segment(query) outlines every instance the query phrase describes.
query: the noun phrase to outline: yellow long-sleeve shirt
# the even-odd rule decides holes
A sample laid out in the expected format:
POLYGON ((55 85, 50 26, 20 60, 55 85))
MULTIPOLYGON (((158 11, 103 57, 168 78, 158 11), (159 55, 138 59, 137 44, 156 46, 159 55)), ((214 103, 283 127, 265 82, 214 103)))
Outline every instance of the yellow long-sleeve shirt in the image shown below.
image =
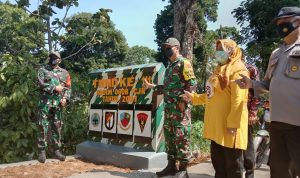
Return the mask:
MULTIPOLYGON (((232 82, 223 90, 221 89, 220 85, 215 86, 214 90, 214 94, 212 97, 208 98, 206 94, 198 94, 194 93, 192 96, 192 101, 193 105, 205 105, 204 128, 204 137, 214 141, 218 144, 226 147, 233 148, 241 149, 245 150, 247 146, 248 138, 248 115, 247 104, 248 90, 244 89, 240 89, 236 83, 232 82), (227 133, 227 128, 237 128, 237 134, 234 136, 227 133)), ((231 75, 229 80, 234 80, 240 78, 239 74, 249 75, 246 70, 242 70, 231 75)))

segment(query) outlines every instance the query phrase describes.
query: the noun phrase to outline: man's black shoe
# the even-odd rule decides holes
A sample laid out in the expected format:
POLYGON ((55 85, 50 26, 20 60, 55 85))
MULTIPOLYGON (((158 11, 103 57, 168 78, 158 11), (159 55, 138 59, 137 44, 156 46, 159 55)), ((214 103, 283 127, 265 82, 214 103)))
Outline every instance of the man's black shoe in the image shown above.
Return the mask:
POLYGON ((65 161, 66 156, 61 153, 60 150, 57 150, 53 153, 55 154, 55 158, 59 159, 61 161, 65 161))
POLYGON ((38 161, 41 163, 45 163, 46 159, 46 156, 45 151, 40 151, 38 155, 38 161))
POLYGON ((177 171, 175 163, 176 163, 175 160, 171 159, 169 160, 168 161, 168 166, 167 164, 166 168, 159 172, 156 172, 156 174, 158 177, 162 177, 170 175, 172 175, 172 176, 176 174, 177 171))

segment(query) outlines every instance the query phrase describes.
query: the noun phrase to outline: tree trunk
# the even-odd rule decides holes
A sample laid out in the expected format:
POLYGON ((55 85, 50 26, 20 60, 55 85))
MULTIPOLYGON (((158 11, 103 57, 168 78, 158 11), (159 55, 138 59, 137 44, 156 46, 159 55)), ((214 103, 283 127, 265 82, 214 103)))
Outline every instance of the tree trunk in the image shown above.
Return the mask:
POLYGON ((194 9, 196 1, 194 0, 175 0, 174 7, 174 37, 178 39, 180 41, 181 45, 181 54, 185 57, 191 61, 192 61, 193 55, 193 49, 195 34, 197 27, 197 26, 194 21, 194 9))

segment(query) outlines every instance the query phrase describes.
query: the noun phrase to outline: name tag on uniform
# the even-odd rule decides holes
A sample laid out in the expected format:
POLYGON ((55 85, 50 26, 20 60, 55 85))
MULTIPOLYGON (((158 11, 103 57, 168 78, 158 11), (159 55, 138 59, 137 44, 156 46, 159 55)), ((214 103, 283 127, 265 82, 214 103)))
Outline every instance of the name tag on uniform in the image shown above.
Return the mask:
POLYGON ((298 46, 295 46, 292 50, 289 55, 290 56, 297 58, 300 58, 300 46, 296 45, 298 46))

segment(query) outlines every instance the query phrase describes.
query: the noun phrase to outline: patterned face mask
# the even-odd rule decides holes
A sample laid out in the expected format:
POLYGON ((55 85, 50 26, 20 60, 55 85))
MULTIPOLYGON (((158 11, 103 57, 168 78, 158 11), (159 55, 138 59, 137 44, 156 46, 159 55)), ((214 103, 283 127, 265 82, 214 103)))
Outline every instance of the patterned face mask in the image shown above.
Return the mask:
POLYGON ((218 63, 223 65, 226 64, 227 60, 228 62, 229 55, 224 51, 216 51, 215 56, 216 60, 218 63))

